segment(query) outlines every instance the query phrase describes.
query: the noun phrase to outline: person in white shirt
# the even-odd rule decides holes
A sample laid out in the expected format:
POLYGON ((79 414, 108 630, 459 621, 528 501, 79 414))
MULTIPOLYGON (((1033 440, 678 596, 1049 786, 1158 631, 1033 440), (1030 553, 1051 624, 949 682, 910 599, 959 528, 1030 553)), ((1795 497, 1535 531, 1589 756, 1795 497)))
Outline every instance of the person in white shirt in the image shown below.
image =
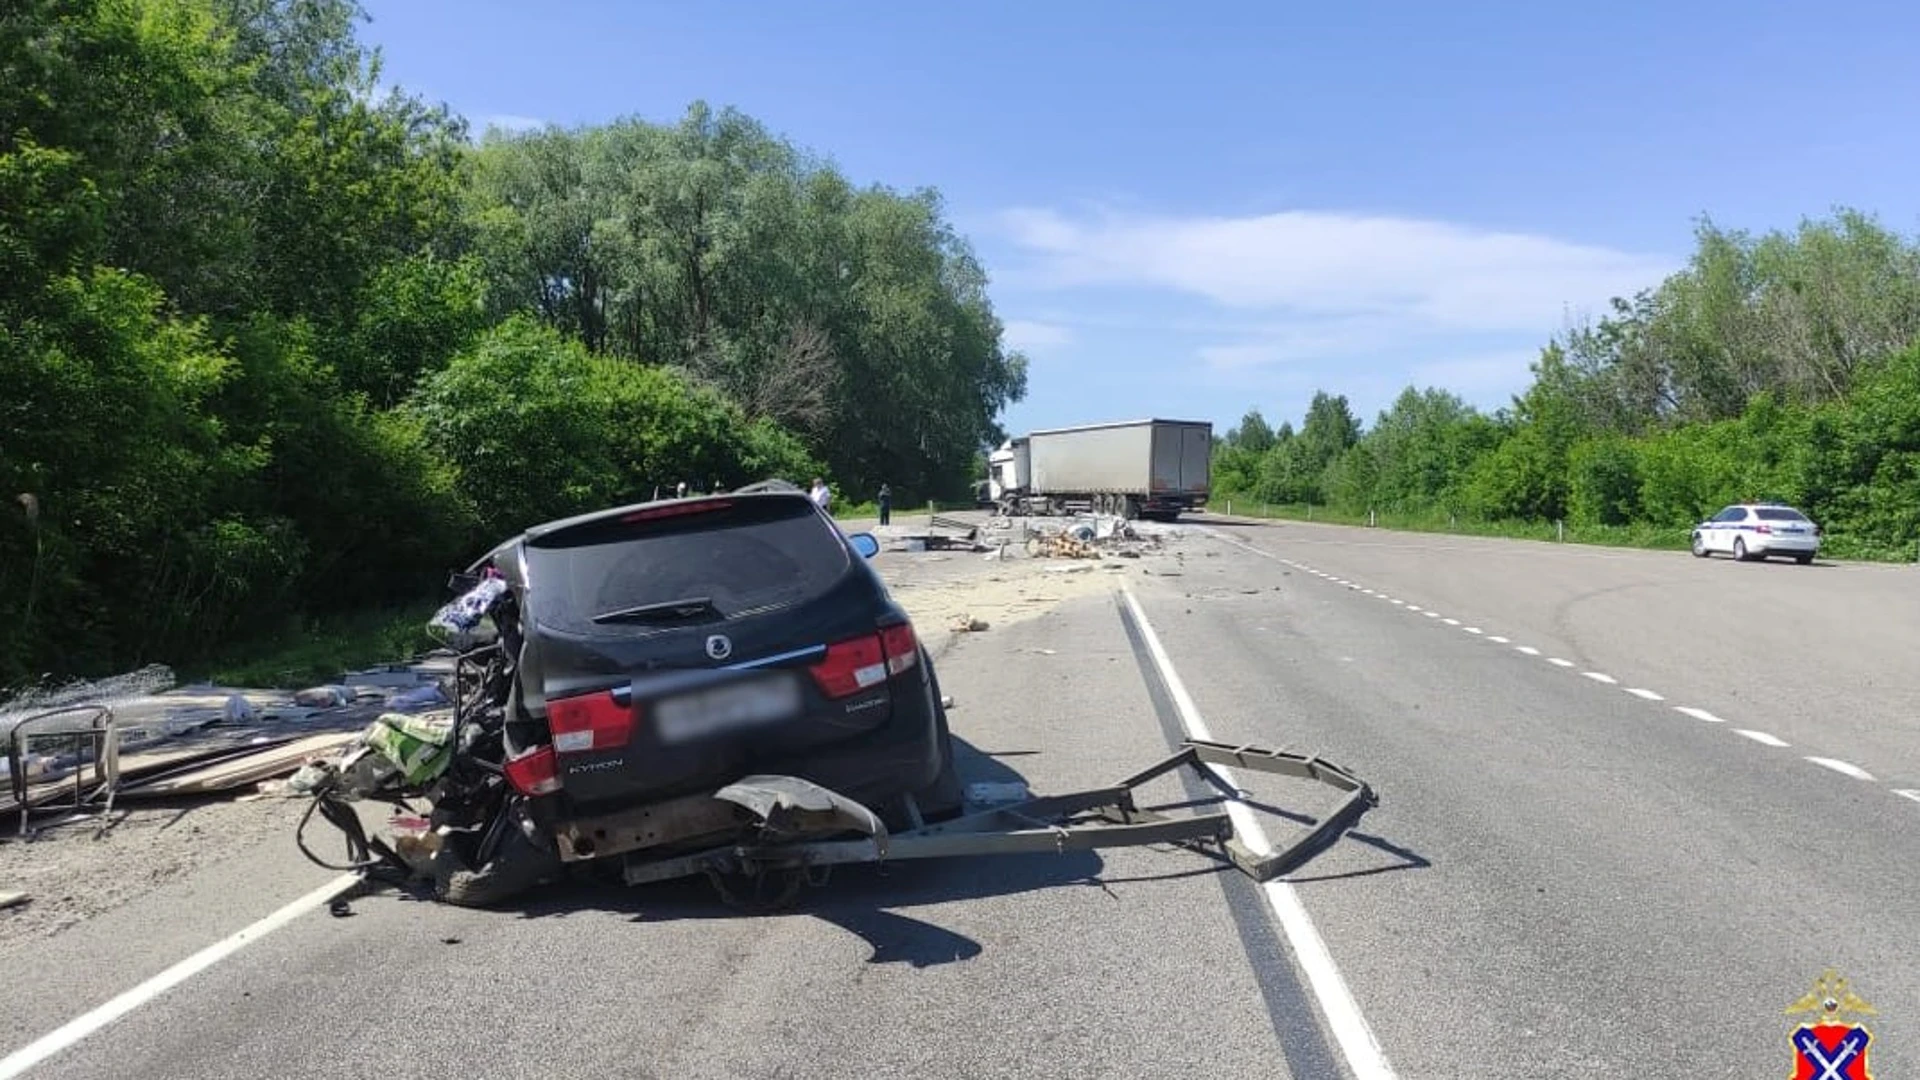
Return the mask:
POLYGON ((809 496, 815 504, 824 511, 829 511, 832 497, 830 490, 821 478, 815 478, 809 496))

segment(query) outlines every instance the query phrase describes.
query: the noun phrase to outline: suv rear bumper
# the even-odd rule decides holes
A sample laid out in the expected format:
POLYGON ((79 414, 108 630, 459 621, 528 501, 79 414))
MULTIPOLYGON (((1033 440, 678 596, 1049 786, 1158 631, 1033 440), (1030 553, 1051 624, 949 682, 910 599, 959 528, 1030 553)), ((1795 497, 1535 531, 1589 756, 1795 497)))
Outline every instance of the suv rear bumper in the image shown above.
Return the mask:
POLYGON ((556 831, 631 809, 704 794, 755 772, 775 773, 803 778, 869 805, 879 805, 935 783, 949 751, 937 720, 938 706, 923 664, 897 678, 888 719, 871 729, 834 741, 783 753, 726 753, 702 771, 676 774, 670 784, 639 785, 598 795, 589 802, 579 801, 564 791, 538 801, 546 804, 537 815, 543 827, 556 831))

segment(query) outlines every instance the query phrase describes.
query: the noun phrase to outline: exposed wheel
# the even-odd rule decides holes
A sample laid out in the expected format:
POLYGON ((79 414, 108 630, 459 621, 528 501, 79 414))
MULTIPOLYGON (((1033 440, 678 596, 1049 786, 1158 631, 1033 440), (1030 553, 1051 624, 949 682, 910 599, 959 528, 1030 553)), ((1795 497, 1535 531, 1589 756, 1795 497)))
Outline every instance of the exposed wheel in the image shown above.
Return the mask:
POLYGON ((1814 555, 1810 553, 1805 554, 1797 554, 1795 557, 1796 562, 1801 565, 1810 565, 1814 559, 1814 555))
POLYGON ((1734 558, 1739 561, 1746 561, 1750 558, 1743 538, 1736 538, 1732 551, 1734 558))
POLYGON ((1693 556, 1700 558, 1709 558, 1710 552, 1706 544, 1704 536, 1697 532, 1692 535, 1691 549, 1693 556))
POLYGON ((543 850, 526 837, 516 822, 509 821, 496 853, 484 864, 476 869, 450 844, 443 844, 434 855, 434 891, 437 899, 457 906, 472 907, 492 907, 507 901, 559 874, 562 868, 557 853, 543 850))

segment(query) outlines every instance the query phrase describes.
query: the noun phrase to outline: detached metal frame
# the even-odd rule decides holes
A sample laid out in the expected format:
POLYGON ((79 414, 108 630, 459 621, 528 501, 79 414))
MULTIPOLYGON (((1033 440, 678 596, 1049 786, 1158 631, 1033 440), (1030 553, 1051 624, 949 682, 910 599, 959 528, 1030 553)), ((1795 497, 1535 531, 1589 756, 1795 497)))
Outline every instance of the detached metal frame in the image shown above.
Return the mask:
MULTIPOLYGON (((1369 786, 1345 770, 1316 756, 1190 739, 1172 756, 1111 786, 1002 804, 947 821, 890 834, 867 809, 831 792, 788 778, 768 778, 802 785, 821 798, 809 805, 784 805, 781 809, 793 811, 776 831, 795 835, 794 840, 734 844, 663 859, 648 859, 643 851, 628 854, 622 877, 632 886, 699 874, 756 876, 846 864, 950 857, 1049 854, 1165 844, 1216 850, 1255 881, 1268 881, 1300 865, 1352 827, 1378 800, 1369 786), (1346 793, 1338 805, 1302 835, 1272 851, 1254 851, 1241 840, 1228 811, 1172 816, 1139 807, 1135 794, 1139 786, 1184 767, 1191 767, 1232 802, 1248 806, 1213 765, 1316 781, 1346 793), (857 831, 869 834, 855 839, 827 838, 857 831)), ((753 794, 763 800, 781 800, 782 793, 754 786, 753 794)))
POLYGON ((30 827, 32 814, 43 811, 64 811, 69 815, 52 825, 73 820, 96 803, 100 814, 110 814, 119 785, 119 732, 111 709, 102 705, 75 705, 36 714, 19 721, 7 735, 6 744, 12 795, 20 813, 17 837, 26 839, 38 831, 30 827), (26 774, 26 759, 31 743, 44 740, 70 740, 78 746, 91 745, 92 761, 76 760, 70 790, 64 780, 36 786, 26 774), (71 803, 61 797, 71 790, 71 803), (48 788, 35 794, 34 787, 48 788))

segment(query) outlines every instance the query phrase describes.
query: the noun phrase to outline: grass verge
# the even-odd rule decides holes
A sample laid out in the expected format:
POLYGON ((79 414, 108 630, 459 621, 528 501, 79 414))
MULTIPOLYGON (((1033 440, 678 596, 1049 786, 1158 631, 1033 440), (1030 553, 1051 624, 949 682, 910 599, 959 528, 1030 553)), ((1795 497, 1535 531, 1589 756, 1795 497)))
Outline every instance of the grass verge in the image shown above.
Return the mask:
POLYGON ((220 685, 259 688, 292 689, 336 681, 348 671, 380 663, 404 661, 436 644, 425 626, 442 601, 422 601, 415 604, 345 616, 303 620, 270 637, 237 644, 202 667, 203 678, 220 685))

